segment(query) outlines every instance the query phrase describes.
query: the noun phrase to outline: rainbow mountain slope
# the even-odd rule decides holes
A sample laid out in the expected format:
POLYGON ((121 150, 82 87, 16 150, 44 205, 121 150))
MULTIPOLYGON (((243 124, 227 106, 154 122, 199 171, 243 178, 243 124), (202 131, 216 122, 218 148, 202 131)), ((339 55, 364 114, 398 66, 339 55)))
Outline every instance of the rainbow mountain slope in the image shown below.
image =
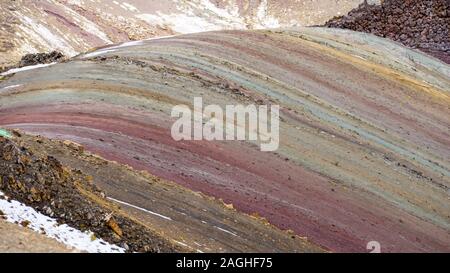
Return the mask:
MULTIPOLYGON (((330 251, 342 252, 350 251, 365 252, 368 241, 379 241, 383 252, 403 251, 410 252, 450 251, 450 130, 450 66, 428 56, 375 36, 350 31, 319 28, 298 28, 278 30, 208 32, 127 43, 80 55, 66 62, 9 75, 0 84, 0 125, 9 128, 18 128, 30 133, 79 143, 94 153, 161 178, 231 203, 239 211, 264 217, 272 224, 282 229, 289 229, 330 251), (174 120, 170 115, 172 107, 179 104, 192 105, 194 97, 202 97, 204 104, 280 104, 280 148, 275 152, 261 152, 255 143, 241 141, 173 141, 170 132, 174 120)), ((130 195, 118 193, 118 197, 130 197, 125 202, 134 203, 130 195)))

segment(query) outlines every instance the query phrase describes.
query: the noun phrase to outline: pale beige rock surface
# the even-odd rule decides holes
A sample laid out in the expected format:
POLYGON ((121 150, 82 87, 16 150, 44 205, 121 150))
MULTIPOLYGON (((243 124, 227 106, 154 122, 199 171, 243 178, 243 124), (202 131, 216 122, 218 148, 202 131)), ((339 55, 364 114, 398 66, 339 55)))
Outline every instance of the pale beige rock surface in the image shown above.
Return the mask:
POLYGON ((30 253, 28 252, 37 253, 35 252, 45 253, 78 252, 77 250, 71 249, 60 243, 43 235, 26 228, 22 227, 18 225, 7 222, 4 220, 0 220, 0 253, 6 253, 4 252, 15 253, 30 253))

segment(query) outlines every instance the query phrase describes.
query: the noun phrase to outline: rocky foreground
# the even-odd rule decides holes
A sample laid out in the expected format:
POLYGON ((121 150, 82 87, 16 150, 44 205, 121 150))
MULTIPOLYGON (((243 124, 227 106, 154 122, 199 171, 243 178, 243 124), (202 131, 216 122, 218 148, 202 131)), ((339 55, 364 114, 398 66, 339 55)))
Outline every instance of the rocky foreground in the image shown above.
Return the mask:
MULTIPOLYGON (((54 141, 41 137, 28 136, 14 130, 9 137, 0 137, 0 190, 13 200, 19 201, 52 218, 56 218, 58 222, 80 230, 93 232, 94 238, 100 238, 129 252, 232 252, 236 251, 269 252, 315 252, 323 250, 301 238, 274 228, 262 219, 238 213, 220 202, 154 177, 147 173, 135 171, 129 167, 120 165, 84 151, 83 147, 70 141, 54 141), (118 200, 127 200, 130 204, 118 200)), ((41 238, 34 238, 42 243, 41 247, 29 251, 44 251, 47 245, 50 252, 52 244, 41 238)), ((24 226, 31 225, 28 221, 17 223, 24 226)), ((20 251, 19 246, 9 248, 20 251)), ((57 248, 53 251, 62 250, 57 248)))

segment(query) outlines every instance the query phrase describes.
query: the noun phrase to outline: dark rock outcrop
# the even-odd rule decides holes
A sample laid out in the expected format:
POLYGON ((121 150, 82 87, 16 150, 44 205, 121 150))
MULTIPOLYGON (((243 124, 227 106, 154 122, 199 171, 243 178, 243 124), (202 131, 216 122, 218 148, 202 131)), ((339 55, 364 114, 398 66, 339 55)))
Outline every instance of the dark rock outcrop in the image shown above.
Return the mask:
POLYGON ((357 31, 371 33, 375 35, 388 38, 410 47, 419 49, 440 59, 447 63, 450 63, 450 0, 385 0, 379 5, 371 5, 365 2, 345 16, 336 17, 327 22, 325 26, 329 27, 349 29, 357 31))
POLYGON ((19 64, 19 67, 22 67, 32 65, 50 63, 58 61, 64 58, 64 56, 61 52, 55 51, 51 51, 53 52, 47 53, 46 53, 27 54, 23 56, 19 64))

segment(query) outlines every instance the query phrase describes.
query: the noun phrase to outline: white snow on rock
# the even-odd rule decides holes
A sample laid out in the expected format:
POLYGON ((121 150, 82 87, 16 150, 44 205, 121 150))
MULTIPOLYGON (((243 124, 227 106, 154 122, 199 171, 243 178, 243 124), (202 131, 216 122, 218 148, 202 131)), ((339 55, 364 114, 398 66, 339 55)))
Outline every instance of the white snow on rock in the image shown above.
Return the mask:
POLYGON ((171 38, 176 37, 181 35, 168 35, 166 36, 162 36, 149 38, 145 39, 145 41, 158 40, 169 38, 171 38))
POLYGON ((267 0, 263 0, 258 8, 257 13, 257 20, 258 24, 257 24, 256 28, 277 28, 281 27, 281 26, 278 20, 268 14, 268 4, 267 0))
POLYGON ((157 25, 163 27, 169 27, 178 33, 196 33, 206 31, 220 30, 222 28, 220 26, 213 24, 202 18, 179 13, 168 14, 164 14, 160 12, 157 12, 157 15, 151 14, 141 14, 136 16, 136 17, 145 21, 151 25, 157 25))
POLYGON ((107 46, 107 50, 111 50, 116 49, 127 47, 134 46, 142 45, 143 43, 143 41, 139 40, 141 41, 132 41, 119 44, 114 46, 108 47, 107 46))
POLYGON ((81 15, 65 5, 60 4, 57 6, 59 6, 63 9, 69 14, 70 14, 78 26, 82 28, 84 30, 94 35, 99 38, 107 44, 111 44, 112 42, 104 31, 99 28, 99 26, 85 17, 81 15))
POLYGON ((40 45, 44 45, 48 48, 53 48, 58 50, 64 52, 64 54, 68 56, 72 56, 76 54, 76 52, 73 47, 68 44, 68 42, 62 39, 58 36, 52 33, 47 27, 42 24, 36 22, 32 19, 26 16, 22 16, 20 19, 22 23, 19 27, 28 37, 32 41, 37 41, 40 45))
POLYGON ((177 35, 167 35, 169 36, 164 36, 149 38, 144 40, 134 41, 127 42, 116 45, 110 46, 105 48, 81 55, 81 58, 86 59, 94 57, 117 51, 119 49, 134 46, 144 45, 144 41, 157 40, 174 37, 179 36, 177 35))
POLYGON ((237 5, 232 5, 225 8, 220 8, 208 0, 200 0, 182 1, 176 0, 178 12, 167 14, 158 11, 153 14, 145 13, 136 15, 136 17, 145 21, 151 25, 158 25, 162 27, 168 27, 178 33, 184 34, 227 29, 245 29, 249 28, 249 22, 253 29, 276 28, 283 27, 277 19, 269 14, 269 9, 267 0, 262 0, 256 11, 256 14, 245 19, 240 16, 237 5), (200 14, 198 11, 202 11, 200 14))
POLYGON ((221 231, 237 237, 240 237, 235 233, 220 227, 216 226, 214 226, 215 228, 221 231))
POLYGON ((32 208, 14 200, 6 200, 4 193, 0 191, 0 195, 4 199, 0 198, 0 210, 5 214, 7 222, 16 223, 21 223, 24 221, 28 221, 29 223, 27 227, 38 232, 45 232, 45 235, 58 241, 70 247, 72 247, 82 251, 93 253, 121 253, 125 252, 125 249, 109 243, 101 239, 93 239, 92 232, 82 232, 65 224, 59 225, 56 220, 38 212, 32 208))
POLYGON ((21 84, 17 84, 15 85, 7 86, 0 89, 3 90, 4 90, 16 88, 22 86, 21 84))
POLYGON ((131 207, 145 212, 159 217, 164 219, 167 220, 171 221, 172 220, 170 217, 163 215, 160 214, 143 208, 127 203, 123 201, 122 201, 109 197, 106 198, 117 203, 131 207))
POLYGON ((0 74, 2 76, 3 76, 20 72, 25 71, 32 70, 34 69, 46 67, 56 64, 56 62, 52 62, 54 63, 44 64, 39 64, 35 65, 27 66, 24 67, 11 69, 7 71, 0 74))
POLYGON ((129 3, 123 2, 125 3, 122 3, 121 7, 132 12, 139 12, 139 11, 136 7, 129 3))
POLYGON ((102 50, 96 51, 89 53, 83 55, 82 58, 91 58, 108 53, 116 51, 116 49, 105 49, 107 50, 102 50))

